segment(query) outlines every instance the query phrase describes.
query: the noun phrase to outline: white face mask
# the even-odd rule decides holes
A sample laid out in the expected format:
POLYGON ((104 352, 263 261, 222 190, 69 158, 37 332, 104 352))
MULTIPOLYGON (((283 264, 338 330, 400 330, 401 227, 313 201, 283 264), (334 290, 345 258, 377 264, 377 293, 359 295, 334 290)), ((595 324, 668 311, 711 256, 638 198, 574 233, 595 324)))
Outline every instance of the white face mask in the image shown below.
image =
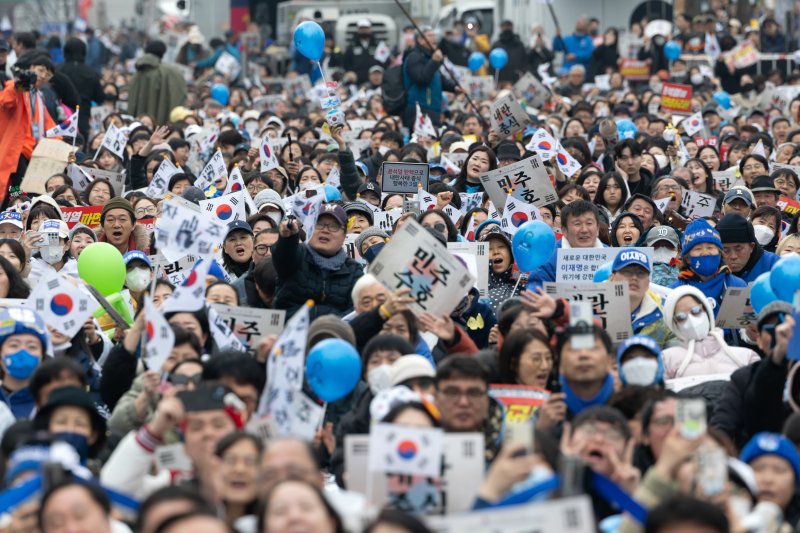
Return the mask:
POLYGON ((669 161, 666 155, 662 154, 655 154, 654 157, 660 169, 664 169, 669 163, 669 161))
POLYGON ((60 245, 53 246, 52 244, 47 246, 43 246, 39 248, 40 254, 42 259, 49 264, 53 265, 59 262, 63 258, 64 254, 64 248, 60 245))
POLYGON ((704 339, 709 334, 710 328, 709 319, 707 313, 704 312, 698 316, 689 315, 686 321, 680 324, 678 328, 683 337, 688 340, 694 340, 698 341, 704 339))
POLYGON ((621 365, 620 371, 628 384, 645 386, 652 385, 655 381, 658 370, 658 364, 657 360, 646 357, 636 357, 621 365))
POLYGON ((278 212, 271 211, 266 213, 267 216, 274 222, 275 222, 276 226, 279 226, 281 221, 281 214, 282 213, 278 212))
POLYGON ((376 394, 391 387, 391 365, 383 364, 368 371, 367 377, 367 381, 373 394, 376 394))
POLYGON ((150 273, 149 269, 136 268, 126 274, 126 285, 128 289, 137 292, 144 290, 150 282, 150 273))
POLYGON ((702 74, 693 74, 690 79, 691 79, 691 83, 694 85, 699 85, 703 83, 704 78, 702 74))
POLYGON ((653 257, 653 261, 657 263, 668 263, 676 257, 676 251, 663 246, 654 249, 653 257))
POLYGON ((772 229, 767 226, 758 224, 760 225, 754 225, 753 227, 756 239, 760 245, 765 246, 769 244, 773 239, 775 235, 772 229))

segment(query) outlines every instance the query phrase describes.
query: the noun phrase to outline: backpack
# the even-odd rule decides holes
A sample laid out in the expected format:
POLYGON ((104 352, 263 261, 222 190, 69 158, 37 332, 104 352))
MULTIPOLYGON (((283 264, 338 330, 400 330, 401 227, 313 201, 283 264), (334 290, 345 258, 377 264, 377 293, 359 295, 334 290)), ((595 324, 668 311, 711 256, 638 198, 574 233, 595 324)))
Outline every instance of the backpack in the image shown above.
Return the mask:
POLYGON ((388 115, 398 115, 402 113, 406 105, 407 92, 404 83, 403 68, 402 64, 392 66, 385 71, 381 87, 383 109, 388 115))

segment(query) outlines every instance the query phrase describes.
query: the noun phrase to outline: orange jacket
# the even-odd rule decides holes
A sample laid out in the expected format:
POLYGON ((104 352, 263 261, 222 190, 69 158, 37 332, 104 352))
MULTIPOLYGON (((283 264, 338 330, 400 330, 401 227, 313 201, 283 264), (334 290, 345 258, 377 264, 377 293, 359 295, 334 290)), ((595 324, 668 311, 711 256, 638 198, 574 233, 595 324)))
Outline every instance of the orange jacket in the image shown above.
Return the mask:
MULTIPOLYGON (((0 202, 4 199, 8 191, 10 175, 17 170, 20 153, 29 160, 37 141, 33 136, 32 129, 29 92, 15 90, 14 81, 8 80, 0 94, 0 202)), ((39 113, 44 113, 44 130, 40 133, 43 137, 45 132, 56 125, 44 106, 37 106, 36 113, 34 119, 38 124, 39 118, 39 113)))

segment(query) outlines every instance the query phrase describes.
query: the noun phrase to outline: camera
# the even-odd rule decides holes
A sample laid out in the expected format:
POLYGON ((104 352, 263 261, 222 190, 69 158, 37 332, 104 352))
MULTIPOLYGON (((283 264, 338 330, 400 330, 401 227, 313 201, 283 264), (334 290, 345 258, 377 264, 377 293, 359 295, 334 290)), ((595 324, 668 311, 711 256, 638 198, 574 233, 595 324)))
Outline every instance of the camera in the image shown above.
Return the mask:
POLYGON ((35 73, 17 68, 14 69, 15 87, 18 89, 28 90, 32 88, 35 84, 37 80, 37 76, 35 73))
POLYGON ((345 121, 345 116, 343 112, 335 108, 328 111, 326 118, 329 127, 339 126, 344 125, 345 121))

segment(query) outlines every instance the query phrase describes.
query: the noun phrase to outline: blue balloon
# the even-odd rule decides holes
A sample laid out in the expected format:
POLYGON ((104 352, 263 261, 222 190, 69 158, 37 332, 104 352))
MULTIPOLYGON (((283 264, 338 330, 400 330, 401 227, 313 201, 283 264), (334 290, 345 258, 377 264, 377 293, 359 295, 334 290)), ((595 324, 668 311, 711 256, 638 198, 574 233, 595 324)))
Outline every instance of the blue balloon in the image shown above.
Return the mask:
POLYGON ((771 287, 770 279, 771 275, 771 272, 764 272, 756 278, 751 288, 750 297, 751 304, 755 312, 758 313, 768 304, 778 299, 771 287))
POLYGON ((319 398, 326 402, 333 402, 345 396, 354 389, 361 377, 361 359, 357 350, 350 344, 342 339, 326 339, 316 344, 309 353, 306 363, 306 379, 310 387, 319 398))
POLYGON ((669 41, 664 45, 663 49, 665 57, 669 60, 672 61, 679 58, 682 52, 680 44, 675 41, 669 41))
POLYGON ((638 132, 636 125, 629 119, 621 119, 616 122, 618 133, 619 140, 629 139, 633 139, 638 132))
POLYGON ((470 71, 474 73, 480 69, 485 65, 486 59, 484 55, 480 52, 475 51, 469 56, 468 63, 468 67, 470 71))
POLYGON ((791 255, 783 257, 773 266, 770 276, 770 285, 774 293, 778 299, 791 303, 792 304, 796 291, 800 290, 800 256, 791 255))
POLYGON ((728 110, 731 108, 731 100, 730 96, 727 92, 723 91, 719 91, 713 94, 713 98, 723 109, 728 110))
POLYGON ((325 200, 326 202, 339 201, 342 199, 341 193, 337 188, 332 185, 326 184, 324 186, 325 200))
POLYGON ((594 273, 593 278, 593 282, 598 283, 608 281, 610 276, 613 262, 610 261, 600 266, 594 273))
POLYGON ((228 86, 221 83, 217 83, 212 86, 210 93, 211 97, 218 102, 223 106, 225 106, 228 104, 230 93, 228 86))
POLYGON ((489 58, 491 66, 495 69, 499 70, 506 66, 508 59, 508 54, 504 49, 500 48, 494 48, 490 53, 489 58))
POLYGON ((298 25, 294 32, 293 38, 295 47, 303 56, 313 61, 318 61, 323 57, 325 37, 324 32, 318 23, 311 21, 305 21, 298 25))
POLYGON ((531 272, 543 265, 549 260, 555 250, 556 242, 555 235, 552 228, 542 221, 529 221, 518 228, 513 238, 512 247, 515 261, 521 272, 531 272))

